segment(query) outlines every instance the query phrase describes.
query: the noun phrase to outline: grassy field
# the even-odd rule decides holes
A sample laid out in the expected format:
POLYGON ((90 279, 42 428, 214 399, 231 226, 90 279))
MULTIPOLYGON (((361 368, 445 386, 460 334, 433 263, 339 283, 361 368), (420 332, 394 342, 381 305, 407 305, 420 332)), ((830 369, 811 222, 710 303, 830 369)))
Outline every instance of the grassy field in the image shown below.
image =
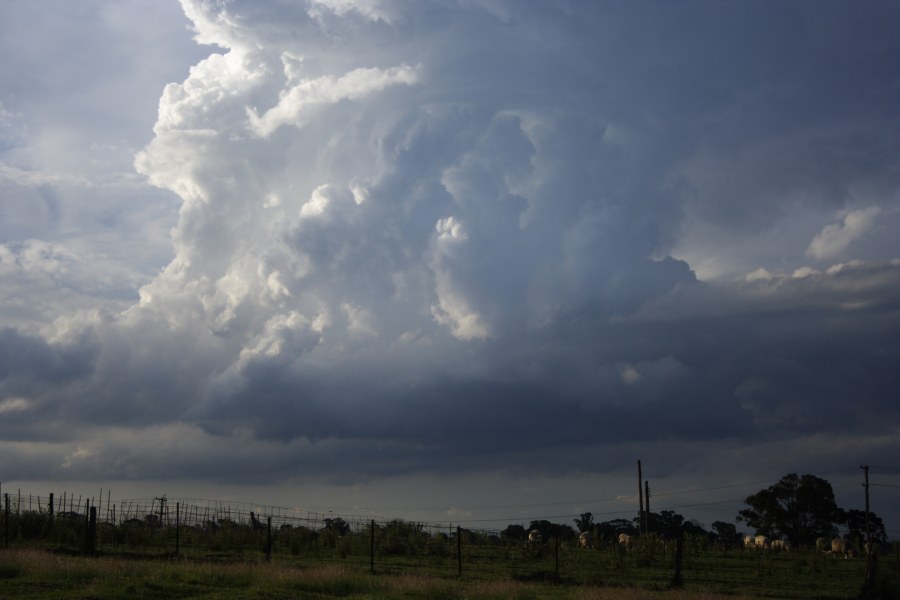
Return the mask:
POLYGON ((0 552, 0 595, 4 600, 78 598, 85 600, 198 598, 213 599, 307 599, 344 598, 348 599, 509 600, 602 600, 606 599, 711 600, 723 599, 738 600, 741 596, 726 596, 690 591, 653 592, 639 589, 609 588, 515 581, 510 579, 482 580, 455 579, 420 575, 374 575, 338 565, 301 567, 278 563, 216 563, 205 561, 130 559, 107 557, 92 558, 59 554, 37 549, 19 549, 0 552))
MULTIPOLYGON (((859 592, 858 564, 853 561, 833 561, 820 565, 819 580, 828 581, 827 590, 810 583, 797 571, 795 580, 779 571, 759 572, 749 563, 733 562, 730 576, 719 563, 715 582, 695 575, 703 573, 693 566, 693 576, 686 572, 684 590, 670 590, 668 585, 625 569, 623 579, 592 583, 576 583, 572 580, 555 583, 537 578, 514 578, 482 572, 463 578, 423 574, 402 574, 402 566, 383 565, 375 576, 356 564, 307 564, 297 561, 218 561, 177 558, 128 558, 109 556, 89 557, 32 548, 0 550, 0 596, 3 600, 79 598, 83 600, 189 598, 228 599, 271 598, 323 599, 328 598, 367 599, 457 599, 486 600, 499 599, 600 600, 604 599, 715 600, 767 597, 772 598, 855 598, 859 592), (825 569, 840 568, 847 585, 835 587, 825 569), (781 588, 766 583, 777 573, 781 588)), ((877 597, 900 597, 897 589, 882 588, 877 597)))
MULTIPOLYGON (((155 520, 126 520, 119 524, 101 523, 92 531, 83 515, 60 515, 51 521, 43 512, 25 511, 4 523, 4 543, 12 546, 0 551, 0 600, 23 598, 387 598, 755 598, 845 600, 858 597, 866 579, 867 563, 864 558, 842 559, 811 550, 786 552, 757 551, 712 543, 707 536, 684 536, 681 567, 682 587, 675 587, 675 544, 653 535, 634 539, 628 550, 611 540, 599 540, 596 548, 583 549, 573 540, 552 539, 537 545, 468 530, 429 529, 419 524, 394 521, 338 531, 325 525, 261 528, 252 518, 249 523, 220 519, 203 526, 168 527, 155 520)), ((900 544, 879 559, 876 598, 900 600, 900 544)))

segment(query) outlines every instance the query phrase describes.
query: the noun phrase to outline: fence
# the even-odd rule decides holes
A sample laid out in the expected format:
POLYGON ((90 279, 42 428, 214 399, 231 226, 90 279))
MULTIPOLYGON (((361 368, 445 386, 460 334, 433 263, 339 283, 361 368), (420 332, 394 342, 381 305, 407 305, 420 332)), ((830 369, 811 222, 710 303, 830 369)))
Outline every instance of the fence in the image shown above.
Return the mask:
MULTIPOLYGON (((3 494, 3 545, 37 545, 102 554, 159 556, 204 560, 273 560, 302 565, 332 563, 382 574, 407 573, 486 579, 506 577, 524 580, 558 581, 585 584, 663 589, 680 584, 690 588, 729 593, 749 593, 782 597, 855 597, 865 579, 867 565, 865 559, 841 560, 813 551, 782 553, 747 551, 737 547, 715 545, 706 536, 687 536, 680 546, 652 535, 635 538, 627 548, 613 539, 598 538, 586 548, 563 527, 544 531, 540 541, 506 535, 498 531, 467 529, 447 523, 422 523, 347 515, 342 516, 251 504, 180 498, 127 499, 111 502, 67 495, 45 497, 19 494, 3 494)), ((900 582, 900 546, 895 546, 893 554, 882 560, 882 572, 900 582)))

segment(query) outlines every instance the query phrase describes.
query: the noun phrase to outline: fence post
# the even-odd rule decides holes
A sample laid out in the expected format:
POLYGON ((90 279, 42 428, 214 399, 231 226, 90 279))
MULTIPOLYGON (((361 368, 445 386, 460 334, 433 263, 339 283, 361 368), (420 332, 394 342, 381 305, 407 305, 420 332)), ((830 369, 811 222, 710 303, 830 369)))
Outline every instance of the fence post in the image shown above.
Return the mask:
POLYGON ((675 556, 675 573, 671 584, 673 588, 679 588, 683 587, 683 580, 681 570, 682 570, 683 538, 680 534, 676 539, 675 556))
POLYGON ((51 531, 53 527, 54 517, 54 494, 51 492, 49 495, 48 509, 49 517, 49 528, 51 531))
POLYGON ((180 549, 180 502, 176 502, 176 528, 175 551, 175 555, 178 556, 180 549))
POLYGON ((462 561, 461 538, 461 527, 457 525, 457 550, 458 572, 458 576, 462 577, 462 561))
POLYGON ((370 552, 370 569, 372 574, 375 574, 375 521, 373 518, 371 521, 370 552))
MULTIPOLYGON (((90 500, 85 499, 85 531, 84 548, 86 552, 90 551, 91 542, 90 519, 91 513, 90 500)), ((79 508, 80 506, 80 498, 79 500, 79 508)))
POLYGON ((272 517, 268 515, 267 520, 267 533, 266 556, 266 560, 271 562, 272 546, 272 517))
POLYGON ((558 582, 559 580, 559 560, 560 538, 560 528, 558 524, 555 528, 555 577, 558 582))
POLYGON ((4 546, 8 548, 9 542, 9 521, 10 503, 9 494, 5 492, 4 497, 5 504, 4 517, 4 546))
POLYGON ((89 511, 89 518, 86 549, 88 553, 93 554, 96 552, 97 522, 97 508, 92 506, 89 511))
POLYGON ((873 548, 873 551, 868 553, 867 564, 866 568, 865 581, 860 594, 860 598, 875 598, 879 596, 877 592, 876 574, 877 568, 877 555, 873 548))

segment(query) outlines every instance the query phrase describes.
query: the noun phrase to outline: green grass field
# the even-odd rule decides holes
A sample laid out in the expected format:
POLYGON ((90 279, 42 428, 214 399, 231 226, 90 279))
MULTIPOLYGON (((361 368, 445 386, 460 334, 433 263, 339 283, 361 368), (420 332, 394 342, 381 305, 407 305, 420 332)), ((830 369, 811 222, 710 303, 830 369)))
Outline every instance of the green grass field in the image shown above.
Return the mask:
MULTIPOLYGON (((718 597, 843 600, 859 597, 867 576, 866 558, 841 559, 812 550, 784 552, 759 551, 716 545, 704 536, 684 536, 680 587, 675 585, 675 545, 652 535, 635 539, 627 550, 611 540, 601 540, 596 548, 582 550, 573 540, 550 540, 538 546, 482 532, 438 530, 400 521, 343 531, 300 526, 263 529, 224 519, 211 526, 174 527, 145 522, 99 523, 92 538, 83 516, 62 516, 52 521, 41 513, 25 513, 12 519, 2 533, 9 547, 0 551, 0 600, 23 598, 400 598, 603 598, 607 597, 702 598, 718 597)), ((879 557, 874 598, 900 598, 900 546, 894 545, 892 553, 879 557)))
MULTIPOLYGON (((161 557, 84 556, 33 548, 0 549, 0 596, 3 600, 79 598, 85 600, 179 598, 240 599, 246 598, 451 599, 624 599, 653 598, 661 600, 691 599, 792 598, 843 599, 859 597, 865 566, 863 560, 841 560, 823 556, 783 555, 758 557, 752 553, 689 558, 685 560, 683 589, 670 589, 672 571, 666 568, 629 563, 627 556, 617 565, 596 565, 605 553, 585 551, 578 556, 596 573, 593 582, 576 575, 576 561, 569 556, 568 571, 561 571, 559 580, 554 580, 555 557, 549 564, 544 557, 518 573, 510 574, 509 564, 475 567, 474 558, 462 565, 470 571, 459 578, 451 564, 425 569, 408 556, 380 562, 372 576, 365 561, 323 562, 311 558, 287 560, 220 560, 161 557)), ((882 561, 883 576, 877 598, 899 597, 896 574, 889 561, 882 561)))
POLYGON ((186 598, 235 599, 263 598, 276 599, 300 598, 313 600, 326 598, 371 599, 487 600, 574 599, 584 600, 657 598, 661 600, 740 598, 687 591, 653 592, 637 589, 609 588, 515 581, 507 578, 488 580, 455 579, 421 575, 375 575, 339 565, 304 567, 290 564, 257 562, 217 563, 205 561, 130 559, 107 557, 94 558, 65 555, 34 549, 0 551, 0 596, 5 600, 26 599, 33 600, 67 598, 122 600, 186 598))

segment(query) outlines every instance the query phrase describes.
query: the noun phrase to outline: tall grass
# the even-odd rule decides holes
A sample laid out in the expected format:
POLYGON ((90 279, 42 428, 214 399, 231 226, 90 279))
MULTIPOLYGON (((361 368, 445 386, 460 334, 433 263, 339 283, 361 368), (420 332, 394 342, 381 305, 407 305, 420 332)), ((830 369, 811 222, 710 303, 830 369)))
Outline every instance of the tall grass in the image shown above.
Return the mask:
POLYGON ((337 565, 326 565, 304 568, 277 563, 251 562, 218 563, 205 561, 131 559, 66 555, 35 549, 0 550, 0 597, 5 600, 67 598, 82 598, 94 600, 131 600, 173 598, 241 599, 248 598, 348 599, 409 600, 640 600, 646 598, 665 600, 740 600, 742 597, 686 592, 650 592, 641 590, 570 586, 523 582, 504 579, 485 581, 463 580, 415 575, 375 575, 337 565))

